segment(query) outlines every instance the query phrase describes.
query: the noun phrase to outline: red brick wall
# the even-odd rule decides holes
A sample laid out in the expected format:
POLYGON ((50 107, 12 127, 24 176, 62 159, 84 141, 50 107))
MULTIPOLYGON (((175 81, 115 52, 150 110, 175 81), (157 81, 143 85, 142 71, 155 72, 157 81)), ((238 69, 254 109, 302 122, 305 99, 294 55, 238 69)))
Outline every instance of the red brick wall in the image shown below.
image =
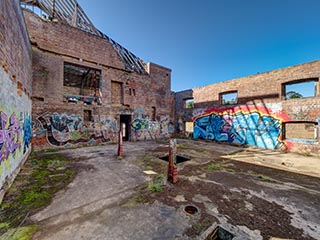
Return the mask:
POLYGON ((107 40, 87 33, 73 27, 57 22, 43 20, 29 11, 24 11, 27 25, 33 49, 33 95, 34 99, 33 108, 33 115, 36 123, 34 143, 36 147, 77 146, 81 144, 96 144, 107 141, 116 141, 120 123, 120 115, 130 115, 134 127, 131 130, 131 140, 141 140, 153 138, 169 137, 169 123, 173 123, 172 102, 173 97, 170 90, 171 70, 152 63, 148 64, 147 74, 140 74, 125 70, 124 64, 117 53, 107 40), (81 100, 76 103, 66 102, 66 96, 71 96, 88 98, 93 97, 93 91, 87 91, 86 96, 79 96, 79 88, 72 88, 63 86, 64 62, 101 70, 101 87, 99 93, 101 100, 101 106, 95 102, 90 106, 81 100), (93 122, 84 121, 84 113, 87 109, 93 113, 93 122), (153 106, 156 110, 156 121, 152 120, 153 106), (54 127, 48 132, 49 123, 54 127), (64 119, 68 119, 69 124, 63 123, 64 119), (51 134, 53 138, 47 138, 51 134), (118 83, 115 89, 115 82, 118 83))
MULTIPOLYGON (((275 116, 279 118, 281 123, 292 122, 312 123, 316 126, 317 120, 320 116, 320 84, 318 80, 317 85, 317 89, 316 96, 307 98, 285 100, 282 94, 282 85, 289 82, 306 79, 320 79, 320 61, 315 61, 307 63, 254 75, 226 81, 192 89, 176 93, 175 96, 176 111, 175 116, 177 123, 183 123, 191 120, 208 113, 208 109, 213 108, 221 114, 224 108, 234 109, 239 107, 240 111, 248 112, 248 109, 256 109, 256 111, 267 111, 268 116, 275 116), (222 106, 220 103, 219 94, 232 91, 237 91, 238 95, 238 104, 229 106, 222 106), (194 97, 195 109, 187 109, 183 108, 184 100, 191 97, 194 97)), ((311 141, 302 138, 307 135, 310 139, 310 129, 307 129, 305 133, 300 134, 301 140, 290 141, 290 139, 287 139, 287 148, 294 150, 306 149, 313 154, 320 155, 319 137, 311 141)), ((284 139, 285 135, 280 137, 284 139)))
POLYGON ((31 150, 31 139, 32 135, 31 128, 31 102, 30 98, 31 90, 31 78, 32 74, 31 63, 31 48, 23 17, 18 0, 1 0, 0 5, 0 98, 0 204, 4 193, 14 179, 20 168, 28 156, 31 150))

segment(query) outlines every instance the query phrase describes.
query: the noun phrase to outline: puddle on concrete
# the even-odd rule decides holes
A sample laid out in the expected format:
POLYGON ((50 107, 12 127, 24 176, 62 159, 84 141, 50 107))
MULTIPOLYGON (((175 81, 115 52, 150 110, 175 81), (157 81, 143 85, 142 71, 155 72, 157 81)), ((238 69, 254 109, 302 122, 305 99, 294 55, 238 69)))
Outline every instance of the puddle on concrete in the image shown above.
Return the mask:
MULTIPOLYGON (((190 160, 190 158, 184 156, 178 155, 176 157, 176 164, 182 163, 190 160)), ((169 160, 169 156, 167 155, 165 156, 158 158, 160 159, 168 162, 169 160)))
POLYGON ((235 236, 228 231, 219 226, 218 226, 204 239, 207 240, 232 240, 234 237, 235 236))

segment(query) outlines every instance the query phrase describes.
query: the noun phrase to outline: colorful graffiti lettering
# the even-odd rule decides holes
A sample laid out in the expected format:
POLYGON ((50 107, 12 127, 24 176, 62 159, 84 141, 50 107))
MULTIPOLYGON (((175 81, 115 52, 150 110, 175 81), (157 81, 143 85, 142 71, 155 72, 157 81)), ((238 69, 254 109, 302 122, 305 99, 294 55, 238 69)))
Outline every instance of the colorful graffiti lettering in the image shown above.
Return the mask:
POLYGON ((149 129, 149 121, 145 119, 135 119, 131 124, 131 125, 133 129, 139 131, 137 130, 142 130, 149 129))
POLYGON ((25 153, 29 147, 30 143, 31 143, 32 133, 31 120, 30 116, 26 115, 28 116, 25 116, 25 118, 23 126, 24 136, 23 138, 24 142, 23 153, 25 153))
POLYGON ((40 136, 45 133, 48 143, 49 143, 55 146, 70 146, 70 144, 74 144, 85 143, 94 144, 98 141, 103 142, 109 141, 106 136, 107 134, 103 123, 97 123, 91 122, 85 124, 80 116, 72 114, 71 115, 55 113, 51 114, 50 113, 46 113, 36 118, 40 123, 40 127, 37 123, 35 126, 39 126, 34 129, 34 134, 38 133, 40 136))
POLYGON ((8 159, 9 155, 14 153, 20 146, 20 122, 17 117, 13 113, 8 120, 7 116, 4 112, 0 112, 0 162, 1 162, 6 159, 8 159))
POLYGON ((237 111, 238 112, 233 111, 232 113, 228 112, 213 112, 197 118, 194 122, 194 130, 193 137, 196 139, 205 139, 214 140, 220 142, 225 142, 239 144, 243 145, 244 144, 257 147, 271 149, 280 149, 286 143, 280 140, 281 126, 281 120, 273 116, 264 114, 257 111, 253 112, 237 111))

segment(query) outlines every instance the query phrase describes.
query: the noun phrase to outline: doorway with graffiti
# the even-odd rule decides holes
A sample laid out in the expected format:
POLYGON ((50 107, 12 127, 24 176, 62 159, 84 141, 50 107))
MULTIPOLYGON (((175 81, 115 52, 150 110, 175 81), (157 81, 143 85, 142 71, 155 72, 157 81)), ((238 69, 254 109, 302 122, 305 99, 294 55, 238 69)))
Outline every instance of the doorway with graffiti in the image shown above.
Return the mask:
POLYGON ((123 141, 129 141, 130 139, 130 127, 131 119, 131 115, 120 115, 120 124, 122 137, 123 141))

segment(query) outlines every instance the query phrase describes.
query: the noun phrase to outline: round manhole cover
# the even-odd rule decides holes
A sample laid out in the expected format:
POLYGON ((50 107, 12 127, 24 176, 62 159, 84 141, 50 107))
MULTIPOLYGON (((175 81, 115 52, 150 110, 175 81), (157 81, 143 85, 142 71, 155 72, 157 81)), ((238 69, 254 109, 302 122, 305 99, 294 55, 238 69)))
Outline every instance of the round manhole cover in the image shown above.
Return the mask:
POLYGON ((197 213, 198 211, 197 207, 190 205, 189 205, 184 208, 185 212, 192 215, 197 213))

